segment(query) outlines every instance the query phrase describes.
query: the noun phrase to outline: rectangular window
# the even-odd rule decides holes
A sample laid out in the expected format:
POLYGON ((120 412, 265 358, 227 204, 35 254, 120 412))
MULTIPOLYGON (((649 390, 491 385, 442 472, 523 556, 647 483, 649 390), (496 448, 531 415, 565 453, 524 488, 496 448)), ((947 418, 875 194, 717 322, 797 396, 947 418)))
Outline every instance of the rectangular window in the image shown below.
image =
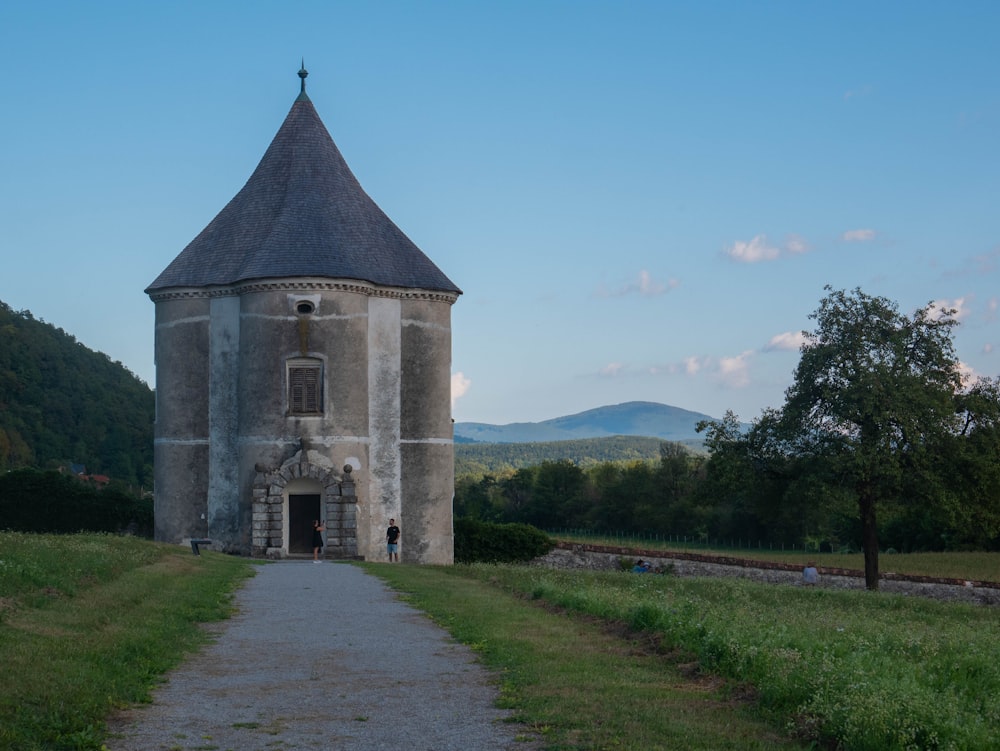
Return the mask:
POLYGON ((298 363, 288 367, 288 401, 290 414, 321 414, 323 406, 322 401, 322 369, 320 365, 306 365, 298 363))

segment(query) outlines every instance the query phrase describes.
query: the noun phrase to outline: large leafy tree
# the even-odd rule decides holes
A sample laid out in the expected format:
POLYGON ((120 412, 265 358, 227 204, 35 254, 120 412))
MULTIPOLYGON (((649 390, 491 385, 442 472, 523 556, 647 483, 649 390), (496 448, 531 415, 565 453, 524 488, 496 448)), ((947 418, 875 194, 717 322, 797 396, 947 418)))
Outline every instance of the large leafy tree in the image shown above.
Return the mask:
POLYGON ((865 562, 866 587, 877 590, 879 581, 879 540, 877 512, 881 505, 915 498, 932 490, 936 450, 961 429, 957 400, 961 390, 961 377, 952 342, 954 311, 927 305, 908 316, 900 313, 892 301, 856 290, 849 292, 827 289, 827 294, 811 317, 817 325, 807 336, 784 406, 765 415, 753 425, 748 438, 752 453, 769 466, 810 465, 815 476, 852 494, 857 504, 865 562))

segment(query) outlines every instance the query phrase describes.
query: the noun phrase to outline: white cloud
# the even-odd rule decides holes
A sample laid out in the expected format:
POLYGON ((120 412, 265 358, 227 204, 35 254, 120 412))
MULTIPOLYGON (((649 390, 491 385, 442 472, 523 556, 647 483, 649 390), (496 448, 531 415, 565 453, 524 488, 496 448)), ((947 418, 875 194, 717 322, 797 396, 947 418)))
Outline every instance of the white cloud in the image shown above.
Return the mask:
POLYGON ((951 299, 942 299, 936 300, 931 303, 933 307, 930 316, 932 320, 937 320, 941 318, 944 310, 955 310, 954 320, 960 320, 968 316, 970 312, 969 301, 966 297, 951 299))
POLYGON ((718 373, 720 380, 728 386, 735 388, 741 388, 749 385, 749 360, 754 354, 753 350, 748 350, 736 356, 720 358, 719 362, 718 373))
POLYGON ((959 361, 956 365, 956 369, 960 377, 961 381, 963 387, 970 387, 979 377, 979 376, 974 369, 966 363, 959 361))
POLYGON ((756 236, 748 242, 737 241, 724 252, 735 261, 746 263, 754 263, 775 260, 780 256, 780 250, 776 247, 768 245, 766 236, 762 234, 756 236))
POLYGON ((741 388, 749 385, 749 362, 755 353, 752 349, 731 357, 691 356, 684 358, 680 364, 654 368, 649 371, 654 374, 670 374, 681 372, 690 377, 708 378, 733 388, 741 388))
POLYGON ((993 352, 994 346, 992 343, 985 343, 981 351, 985 354, 989 354, 993 352))
POLYGON ((844 242, 867 242, 873 240, 876 235, 876 231, 872 229, 857 229, 846 231, 841 235, 841 240, 844 242))
POLYGON ((679 286, 680 282, 673 277, 664 282, 656 280, 647 270, 643 269, 639 273, 638 277, 635 281, 629 282, 610 292, 601 287, 596 294, 600 297, 618 297, 637 294, 643 297, 655 297, 679 286))
POLYGON ((800 331, 798 332, 783 332, 772 337, 764 348, 764 351, 787 350, 791 350, 798 351, 807 340, 806 335, 800 331))
POLYGON ((625 366, 621 363, 616 362, 612 362, 603 367, 599 370, 599 374, 603 376, 614 377, 618 375, 622 371, 625 366))
POLYGON ((808 243, 803 237, 794 234, 788 235, 783 246, 779 247, 768 243, 766 235, 760 234, 754 237, 748 242, 736 241, 724 251, 727 256, 736 261, 744 263, 755 263, 776 260, 782 256, 803 254, 811 248, 808 243))
POLYGON ((683 364, 684 372, 690 375, 694 375, 700 372, 705 367, 706 363, 706 359, 694 356, 691 356, 684 359, 683 364))
POLYGON ((809 246, 805 239, 798 235, 792 234, 794 235, 789 235, 786 241, 785 248, 789 253, 796 254, 804 253, 809 250, 809 246))
POLYGON ((455 372, 451 378, 451 404, 453 409, 457 400, 466 394, 471 386, 472 381, 461 372, 455 372))
POLYGON ((643 296, 656 296, 676 287, 679 285, 679 281, 671 277, 665 284, 652 279, 651 275, 645 270, 641 270, 638 287, 639 294, 643 296))

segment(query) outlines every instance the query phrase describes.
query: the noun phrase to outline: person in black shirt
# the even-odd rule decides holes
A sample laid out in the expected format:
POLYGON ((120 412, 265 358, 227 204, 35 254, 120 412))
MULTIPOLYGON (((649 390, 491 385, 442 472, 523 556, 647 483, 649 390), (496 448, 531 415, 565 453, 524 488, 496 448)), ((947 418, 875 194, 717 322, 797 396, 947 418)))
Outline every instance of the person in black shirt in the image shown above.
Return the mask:
POLYGON ((389 524, 386 535, 388 556, 391 563, 394 559, 396 563, 399 561, 398 552, 398 546, 400 535, 400 528, 395 524, 395 520, 391 518, 389 524))

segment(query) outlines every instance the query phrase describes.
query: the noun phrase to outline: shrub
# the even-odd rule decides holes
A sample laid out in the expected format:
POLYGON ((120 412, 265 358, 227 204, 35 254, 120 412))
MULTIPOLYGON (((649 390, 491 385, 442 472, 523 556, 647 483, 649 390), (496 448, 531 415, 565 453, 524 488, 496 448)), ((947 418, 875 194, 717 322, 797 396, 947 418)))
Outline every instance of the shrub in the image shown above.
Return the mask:
POLYGON ((128 530, 150 537, 153 525, 152 500, 136 498, 116 488, 99 489, 76 478, 53 471, 42 471, 31 469, 20 469, 0 475, 0 529, 38 533, 73 533, 82 531, 119 533, 128 530))
POLYGON ((483 562, 488 563, 508 563, 525 562, 546 554, 555 546, 553 540, 540 530, 527 524, 513 523, 506 524, 485 522, 467 518, 460 518, 455 521, 455 561, 463 563, 483 562))

